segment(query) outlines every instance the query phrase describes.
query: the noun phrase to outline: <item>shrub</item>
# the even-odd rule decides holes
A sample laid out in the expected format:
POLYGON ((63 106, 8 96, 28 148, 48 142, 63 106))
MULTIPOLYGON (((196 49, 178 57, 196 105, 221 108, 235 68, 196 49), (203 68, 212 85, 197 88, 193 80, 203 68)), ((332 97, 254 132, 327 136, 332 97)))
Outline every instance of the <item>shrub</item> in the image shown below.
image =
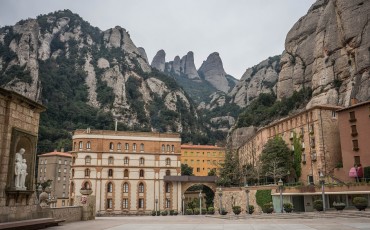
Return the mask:
POLYGON ((233 209, 233 213, 236 215, 239 215, 241 212, 241 207, 239 206, 233 206, 232 209, 233 209))
POLYGON ((228 212, 224 209, 222 209, 220 213, 222 215, 226 215, 228 212))
POLYGON ((364 167, 364 177, 366 178, 370 178, 370 166, 366 166, 368 167, 364 167))
POLYGON ((152 211, 151 214, 152 216, 156 216, 156 211, 152 211))
POLYGON ((193 210, 191 209, 186 209, 185 214, 188 215, 193 215, 193 210))
POLYGON ((248 214, 252 214, 254 211, 254 206, 253 205, 249 205, 248 209, 246 210, 248 214))
POLYGON ((174 215, 174 210, 170 210, 169 213, 171 216, 174 215))
POLYGON ((292 203, 288 202, 283 204, 283 209, 284 207, 285 212, 289 213, 292 212, 293 208, 293 207, 292 203))
POLYGON ((256 201, 259 206, 263 209, 264 204, 271 202, 272 202, 271 191, 272 190, 257 190, 255 197, 256 195, 256 201))
POLYGON ((323 211, 323 204, 322 200, 316 200, 313 202, 313 206, 315 210, 319 211, 323 211))
POLYGON ((173 215, 177 216, 178 215, 178 211, 176 210, 174 210, 173 215))
POLYGON ((160 211, 156 211, 156 216, 160 216, 161 214, 161 212, 160 211))
POLYGON ((202 208, 202 215, 205 215, 207 213, 207 209, 206 208, 202 208))
POLYGON ((207 215, 208 214, 212 215, 216 212, 215 211, 214 207, 208 207, 207 215))
POLYGON ((354 197, 352 201, 356 208, 361 211, 361 210, 365 210, 366 209, 368 205, 368 201, 367 198, 363 197, 354 197))
POLYGON ((274 209, 273 208, 273 204, 274 203, 270 202, 263 205, 263 212, 266 213, 272 213, 274 209))
POLYGON ((198 208, 194 208, 193 211, 194 215, 199 215, 200 213, 200 209, 198 208))
POLYGON ((335 202, 334 200, 333 205, 333 207, 337 210, 343 210, 346 206, 346 204, 342 202, 335 202))
POLYGON ((167 216, 168 214, 169 213, 165 210, 166 211, 162 211, 161 214, 163 216, 167 216))

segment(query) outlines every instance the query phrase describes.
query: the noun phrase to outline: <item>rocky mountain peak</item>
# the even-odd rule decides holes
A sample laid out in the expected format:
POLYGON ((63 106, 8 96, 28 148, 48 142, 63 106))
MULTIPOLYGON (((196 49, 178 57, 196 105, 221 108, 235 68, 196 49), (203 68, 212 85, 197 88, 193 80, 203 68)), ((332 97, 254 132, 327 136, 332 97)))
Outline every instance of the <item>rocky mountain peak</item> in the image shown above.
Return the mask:
POLYGON ((142 58, 146 60, 147 64, 148 62, 149 64, 148 59, 145 49, 142 47, 138 47, 139 54, 140 54, 142 58))
POLYGON ((190 51, 186 54, 188 55, 183 56, 180 61, 180 72, 186 77, 192 80, 200 80, 200 79, 199 75, 195 66, 194 59, 194 53, 191 51, 190 51))
POLYGON ((154 57, 151 64, 151 67, 156 69, 162 72, 164 72, 165 68, 165 58, 166 54, 164 50, 162 49, 158 51, 154 57))

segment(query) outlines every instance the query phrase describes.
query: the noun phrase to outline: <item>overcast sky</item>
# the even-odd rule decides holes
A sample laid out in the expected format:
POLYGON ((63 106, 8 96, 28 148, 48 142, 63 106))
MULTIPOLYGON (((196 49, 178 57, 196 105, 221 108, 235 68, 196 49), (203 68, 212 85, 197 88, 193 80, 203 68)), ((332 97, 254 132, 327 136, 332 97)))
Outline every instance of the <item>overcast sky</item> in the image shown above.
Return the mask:
POLYGON ((111 28, 118 25, 128 30, 134 43, 145 48, 150 62, 158 50, 164 49, 166 53, 166 61, 171 61, 177 54, 181 57, 189 51, 194 51, 196 68, 198 68, 211 52, 219 52, 223 62, 225 71, 239 79, 246 69, 271 56, 279 54, 283 51, 285 38, 287 33, 298 19, 305 15, 315 0, 181 0, 61 0, 57 1, 51 0, 0 0, 0 26, 11 25, 22 19, 33 18, 40 14, 46 14, 57 10, 68 9, 78 14, 92 25, 104 30, 111 28))

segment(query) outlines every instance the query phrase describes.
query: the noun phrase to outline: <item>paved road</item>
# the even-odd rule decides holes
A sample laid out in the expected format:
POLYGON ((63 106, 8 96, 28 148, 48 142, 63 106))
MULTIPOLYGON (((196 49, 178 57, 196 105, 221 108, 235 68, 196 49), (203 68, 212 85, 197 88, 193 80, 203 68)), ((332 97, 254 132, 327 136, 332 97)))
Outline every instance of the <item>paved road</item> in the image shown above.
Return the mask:
POLYGON ((335 218, 301 219, 255 219, 251 218, 241 219, 224 219, 201 216, 166 216, 154 217, 150 216, 138 217, 100 217, 93 221, 66 223, 60 226, 48 228, 48 230, 106 230, 119 230, 123 229, 128 230, 312 230, 316 229, 323 230, 348 230, 365 229, 370 230, 370 218, 335 218))

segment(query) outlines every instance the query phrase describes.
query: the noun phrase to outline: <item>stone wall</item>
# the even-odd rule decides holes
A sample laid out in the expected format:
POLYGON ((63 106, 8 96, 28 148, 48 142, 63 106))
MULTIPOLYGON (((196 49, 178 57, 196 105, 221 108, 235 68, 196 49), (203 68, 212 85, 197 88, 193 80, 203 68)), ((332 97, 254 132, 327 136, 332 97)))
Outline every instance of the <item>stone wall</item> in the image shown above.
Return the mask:
POLYGON ((83 207, 81 206, 69 206, 71 207, 54 208, 50 208, 51 216, 52 218, 59 219, 63 219, 67 222, 80 221, 82 220, 82 211, 83 207))

